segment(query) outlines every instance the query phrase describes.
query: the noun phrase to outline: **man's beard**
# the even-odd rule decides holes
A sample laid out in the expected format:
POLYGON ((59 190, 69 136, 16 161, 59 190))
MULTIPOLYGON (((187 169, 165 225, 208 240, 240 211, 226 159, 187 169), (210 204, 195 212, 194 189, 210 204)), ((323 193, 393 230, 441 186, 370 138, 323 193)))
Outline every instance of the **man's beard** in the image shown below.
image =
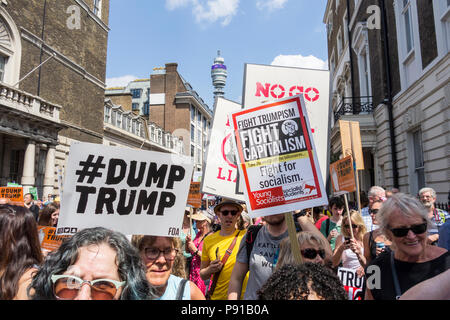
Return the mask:
POLYGON ((284 214, 283 216, 278 217, 278 219, 269 218, 269 220, 267 219, 265 219, 265 222, 270 225, 273 226, 278 226, 282 224, 285 220, 284 214))
POLYGON ((430 209, 433 205, 433 203, 429 201, 425 201, 421 203, 428 209, 430 209))

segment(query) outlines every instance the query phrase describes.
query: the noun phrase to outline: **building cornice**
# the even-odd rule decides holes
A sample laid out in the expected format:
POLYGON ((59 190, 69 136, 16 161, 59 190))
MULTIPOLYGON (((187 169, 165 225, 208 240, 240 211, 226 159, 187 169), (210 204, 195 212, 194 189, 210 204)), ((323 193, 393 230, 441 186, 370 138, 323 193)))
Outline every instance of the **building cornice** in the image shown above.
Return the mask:
POLYGON ((97 16, 93 13, 89 7, 84 1, 80 0, 75 0, 75 1, 81 8, 85 10, 90 18, 92 18, 95 22, 99 24, 101 28, 102 28, 107 32, 111 31, 110 30, 110 28, 97 16))

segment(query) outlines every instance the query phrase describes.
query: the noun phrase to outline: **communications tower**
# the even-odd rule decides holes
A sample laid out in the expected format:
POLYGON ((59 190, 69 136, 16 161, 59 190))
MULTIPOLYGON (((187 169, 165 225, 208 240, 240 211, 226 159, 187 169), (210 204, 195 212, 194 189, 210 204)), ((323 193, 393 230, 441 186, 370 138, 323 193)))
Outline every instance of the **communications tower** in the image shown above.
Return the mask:
POLYGON ((218 56, 215 58, 214 63, 211 68, 211 76, 213 85, 215 89, 214 92, 214 97, 215 99, 220 96, 224 96, 224 88, 226 84, 227 74, 227 68, 225 64, 224 66, 224 60, 220 55, 220 49, 218 52, 218 56))

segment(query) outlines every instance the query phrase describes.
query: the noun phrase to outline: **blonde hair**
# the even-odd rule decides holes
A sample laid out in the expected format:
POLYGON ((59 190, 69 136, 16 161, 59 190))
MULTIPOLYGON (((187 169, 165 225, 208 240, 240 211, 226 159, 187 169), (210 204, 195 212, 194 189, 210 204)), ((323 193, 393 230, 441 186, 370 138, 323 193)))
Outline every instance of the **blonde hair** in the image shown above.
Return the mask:
MULTIPOLYGON (((279 269, 284 265, 291 264, 295 265, 296 262, 292 253, 291 245, 289 237, 283 239, 280 243, 279 256, 275 269, 276 272, 279 269)), ((304 244, 309 244, 314 246, 317 245, 320 249, 324 249, 327 252, 326 248, 328 244, 324 239, 318 236, 310 231, 302 231, 297 233, 297 239, 301 247, 304 244)))
MULTIPOLYGON (((350 210, 350 219, 353 225, 354 222, 358 227, 358 232, 354 235, 355 239, 362 241, 365 233, 367 232, 367 228, 366 227, 363 219, 359 212, 355 210, 350 210)), ((345 228, 345 225, 349 225, 348 222, 348 214, 349 213, 345 212, 342 219, 341 234, 345 237, 351 237, 350 229, 345 228)))
MULTIPOLYGON (((179 249, 173 263, 172 267, 171 274, 182 278, 186 278, 185 264, 186 264, 181 248, 181 239, 174 237, 160 237, 170 239, 171 243, 175 249, 179 249)), ((131 241, 132 245, 138 249, 141 254, 145 246, 149 246, 156 242, 158 236, 140 235, 133 235, 131 241)))

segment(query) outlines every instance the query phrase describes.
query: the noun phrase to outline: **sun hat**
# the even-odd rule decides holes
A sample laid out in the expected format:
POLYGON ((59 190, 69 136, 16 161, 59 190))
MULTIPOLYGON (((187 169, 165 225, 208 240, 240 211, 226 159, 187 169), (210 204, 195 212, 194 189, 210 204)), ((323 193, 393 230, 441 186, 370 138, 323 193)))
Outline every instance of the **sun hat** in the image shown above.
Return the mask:
POLYGON ((236 207, 240 214, 243 210, 243 207, 237 202, 233 200, 229 199, 223 198, 221 202, 214 207, 214 213, 216 213, 217 214, 222 206, 227 205, 232 205, 236 207))
POLYGON ((211 218, 203 211, 199 211, 195 214, 192 214, 188 216, 194 220, 201 221, 207 220, 210 224, 212 222, 211 218))

